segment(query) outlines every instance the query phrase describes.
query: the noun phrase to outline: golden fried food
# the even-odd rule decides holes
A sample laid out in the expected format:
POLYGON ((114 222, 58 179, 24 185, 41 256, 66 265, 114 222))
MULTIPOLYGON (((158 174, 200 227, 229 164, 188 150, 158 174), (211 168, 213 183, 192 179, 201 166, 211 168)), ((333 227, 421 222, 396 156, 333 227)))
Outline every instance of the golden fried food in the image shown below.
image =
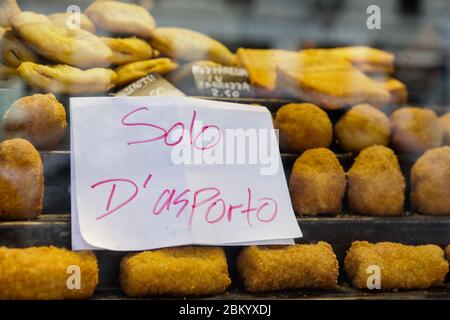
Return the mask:
POLYGON ((378 82, 382 84, 385 89, 389 91, 390 95, 390 99, 389 103, 400 105, 403 105, 407 103, 408 97, 408 93, 405 84, 398 80, 394 78, 390 78, 385 80, 380 80, 374 79, 378 82))
POLYGON ((41 157, 31 143, 26 140, 17 138, 17 139, 6 140, 0 143, 0 220, 19 220, 36 218, 41 212, 43 207, 44 186, 43 167, 41 157))
POLYGON ((387 290, 396 289, 425 289, 443 284, 446 275, 449 269, 449 265, 444 256, 444 252, 439 246, 431 245, 410 246, 397 243, 387 242, 382 242, 374 244, 364 241, 354 241, 345 258, 345 269, 355 288, 367 289, 368 279, 371 274, 368 270, 369 266, 379 266, 381 275, 381 289, 387 290))
POLYGON ((105 1, 95 1, 86 9, 85 13, 98 27, 116 34, 129 34, 144 38, 150 38, 156 26, 154 19, 145 8, 134 4, 115 1, 105 1))
POLYGON ((36 62, 38 58, 37 58, 36 54, 24 45, 23 46, 22 42, 13 35, 12 31, 8 30, 3 35, 3 37, 0 37, 0 61, 7 66, 11 67, 16 68, 23 62, 36 62))
POLYGON ((342 206, 342 200, 344 196, 346 184, 345 173, 334 153, 327 149, 323 148, 306 150, 295 162, 292 171, 289 182, 289 188, 295 212, 301 215, 334 214, 340 214, 342 206))
POLYGON ((280 148, 282 152, 295 153, 300 153, 305 150, 313 148, 327 147, 331 144, 333 135, 332 124, 326 113, 318 107, 312 104, 306 103, 297 104, 292 103, 283 106, 276 112, 275 119, 275 127, 279 130, 280 140, 280 148))
POLYGON ((19 74, 31 87, 60 94, 83 94, 104 92, 114 87, 117 77, 116 73, 111 69, 96 68, 85 70, 80 69, 66 65, 49 66, 25 62, 18 69, 19 74))
POLYGON ((171 295, 180 296, 203 295, 222 293, 227 289, 231 282, 228 273, 227 261, 223 249, 216 247, 197 247, 190 246, 186 247, 178 247, 149 251, 128 255, 123 258, 120 265, 120 281, 123 291, 129 296, 135 297, 153 295, 171 295))
POLYGON ((413 209, 425 214, 440 215, 450 215, 450 146, 445 146, 428 150, 416 161, 411 170, 411 201, 413 209))
POLYGON ((251 292, 272 291, 276 290, 309 288, 320 289, 333 289, 337 286, 337 282, 339 270, 338 262, 331 246, 328 243, 320 242, 314 245, 304 245, 298 244, 290 246, 252 246, 244 248, 239 255, 237 261, 237 268, 240 276, 246 289, 251 292))
POLYGON ((361 151, 347 175, 348 181, 348 193, 349 207, 352 212, 360 214, 386 216, 402 215, 403 211, 405 187, 405 180, 400 168, 397 158, 392 150, 383 146, 371 146, 361 151))
POLYGON ((0 0, 0 27, 10 27, 11 25, 11 20, 21 12, 20 8, 17 4, 16 0, 0 0))
POLYGON ((395 149, 402 153, 422 153, 428 149, 441 146, 443 139, 443 130, 439 124, 439 120, 435 112, 429 109, 414 107, 405 107, 396 110, 391 116, 392 136, 392 141, 395 149))
POLYGON ((0 63, 0 80, 8 80, 12 78, 17 75, 16 69, 4 65, 0 63))
POLYGON ((152 37, 150 40, 151 45, 158 50, 164 55, 176 60, 189 61, 208 60, 225 65, 232 65, 234 56, 227 47, 216 40, 204 34, 192 30, 180 28, 157 28, 153 33, 152 37))
POLYGON ((115 71, 117 74, 117 79, 116 83, 118 87, 123 86, 148 75, 152 73, 157 73, 163 75, 176 69, 179 66, 174 62, 173 62, 168 58, 158 58, 154 59, 141 61, 129 63, 118 67, 115 71))
POLYGON ((339 142, 340 146, 346 151, 354 152, 358 152, 371 145, 388 145, 390 138, 391 128, 389 118, 381 111, 367 104, 361 104, 353 107, 343 116, 339 119, 334 128, 334 133, 339 142))
POLYGON ((51 246, 49 247, 33 247, 22 249, 13 249, 0 247, 0 299, 17 300, 51 300, 74 299, 87 299, 92 295, 98 283, 98 275, 99 271, 96 256, 90 251, 74 252, 64 249, 51 246), (75 279, 79 274, 79 280, 75 279))
POLYGON ((66 113, 64 107, 56 98, 53 94, 34 94, 36 95, 23 97, 14 102, 10 108, 4 114, 1 123, 1 129, 4 137, 8 139, 17 138, 22 138, 28 140, 37 148, 41 150, 50 150, 56 147, 64 134, 67 125, 66 118, 66 113))
POLYGON ((146 41, 136 38, 114 38, 102 37, 103 42, 112 50, 113 54, 112 63, 118 65, 143 60, 150 59, 154 57, 153 49, 151 47, 146 41))
POLYGON ((69 13, 63 12, 58 12, 60 13, 55 13, 48 15, 48 17, 53 24, 65 28, 69 26, 76 26, 75 22, 79 22, 79 28, 88 31, 95 34, 96 30, 95 26, 92 22, 85 14, 81 13, 79 15, 79 21, 74 21, 74 15, 69 13))
POLYGON ((13 19, 12 23, 14 31, 22 39, 34 50, 43 56, 53 61, 64 63, 82 68, 105 67, 111 64, 112 52, 103 42, 99 37, 87 31, 78 28, 70 29, 53 24, 45 15, 38 14, 31 12, 22 12, 13 19))
POLYGON ((444 115, 440 117, 439 121, 441 126, 444 133, 444 144, 449 145, 450 145, 450 112, 449 112, 444 115))

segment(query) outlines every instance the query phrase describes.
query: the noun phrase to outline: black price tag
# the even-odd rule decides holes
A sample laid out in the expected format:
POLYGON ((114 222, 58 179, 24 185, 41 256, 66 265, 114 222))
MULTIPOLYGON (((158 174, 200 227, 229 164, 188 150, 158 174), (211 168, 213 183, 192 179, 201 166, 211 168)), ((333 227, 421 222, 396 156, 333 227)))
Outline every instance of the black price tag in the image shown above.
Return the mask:
POLYGON ((132 83, 126 87, 116 93, 115 96, 184 96, 184 94, 176 88, 159 74, 153 73, 132 83))

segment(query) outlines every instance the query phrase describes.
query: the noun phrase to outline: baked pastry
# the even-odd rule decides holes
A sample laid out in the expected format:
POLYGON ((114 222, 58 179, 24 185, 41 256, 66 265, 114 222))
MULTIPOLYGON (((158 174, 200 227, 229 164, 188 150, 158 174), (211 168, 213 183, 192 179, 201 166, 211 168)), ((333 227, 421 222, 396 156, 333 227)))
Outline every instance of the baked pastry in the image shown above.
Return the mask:
POLYGON ((384 290, 401 289, 425 289, 442 285, 450 267, 444 256, 444 252, 439 246, 433 245, 407 246, 399 243, 385 242, 381 242, 373 244, 365 241, 354 241, 345 258, 345 269, 354 287, 361 289, 368 289, 369 278, 371 275, 369 267, 380 267, 380 289, 384 290))
POLYGON ((238 256, 237 263, 238 272, 243 282, 245 289, 251 292, 257 292, 292 289, 301 289, 305 288, 330 290, 334 289, 337 285, 339 270, 338 262, 331 246, 323 241, 313 245, 299 244, 288 246, 255 246, 245 247, 238 256))
POLYGON ((23 249, 16 249, 0 247, 0 291, 0 299, 5 300, 51 300, 74 299, 86 299, 92 296, 97 286, 99 277, 98 275, 99 271, 96 257, 93 252, 89 251, 72 252, 66 249, 51 246, 49 247, 31 247, 23 249), (78 277, 80 279, 71 281, 71 274, 76 275, 75 272, 79 272, 78 277))
POLYGON ((127 296, 136 297, 155 295, 194 296, 215 294, 225 292, 231 282, 228 273, 227 261, 223 249, 216 247, 197 247, 190 246, 186 247, 176 247, 142 252, 125 256, 122 260, 120 266, 120 281, 121 287, 127 296))
POLYGON ((90 32, 80 29, 70 29, 58 26, 54 24, 44 15, 31 12, 22 12, 13 19, 12 23, 14 31, 22 39, 33 49, 44 57, 53 61, 64 63, 82 68, 105 67, 111 64, 112 54, 111 50, 106 46, 100 38, 90 32))
POLYGON ((440 117, 439 121, 441 126, 444 133, 444 144, 449 145, 450 145, 450 112, 447 113, 440 117))
POLYGON ((327 149, 321 147, 316 149, 310 149, 306 151, 295 161, 291 174, 289 182, 289 188, 294 209, 297 214, 302 215, 337 214, 341 212, 343 198, 345 193, 346 185, 345 173, 334 153, 327 149))
POLYGON ((4 65, 0 63, 0 80, 8 80, 12 78, 17 75, 16 69, 4 65))
POLYGON ((20 8, 17 3, 16 0, 0 0, 0 27, 10 27, 11 25, 11 20, 17 15, 21 12, 20 8))
POLYGON ((112 50, 113 54, 112 60, 111 60, 113 64, 118 65, 154 58, 154 54, 153 50, 149 44, 145 41, 137 38, 114 38, 102 37, 103 42, 112 50))
POLYGON ((44 183, 42 160, 38 152, 31 143, 23 139, 13 139, 11 140, 6 140, 0 143, 0 220, 20 220, 36 218, 41 212, 43 207, 44 183))
POLYGON ((3 36, 0 36, 0 61, 7 66, 11 67, 16 68, 23 62, 37 62, 38 58, 37 58, 36 54, 27 47, 18 39, 14 35, 9 29, 8 31, 4 32, 3 36))
POLYGON ((450 215, 450 146, 445 146, 428 150, 416 161, 411 170, 411 203, 414 210, 422 213, 434 215, 450 215))
POLYGON ((145 8, 135 4, 116 1, 111 1, 99 0, 94 2, 86 9, 85 13, 94 23, 98 27, 116 34, 122 34, 133 35, 144 38, 150 38, 156 26, 154 19, 145 8))
POLYGON ((298 104, 292 103, 283 106, 277 110, 275 117, 275 127, 279 130, 280 148, 282 152, 293 153, 300 153, 307 149, 323 147, 327 148, 331 144, 333 135, 332 124, 327 114, 321 109, 313 104, 305 103, 298 104))
MULTIPOLYGON (((69 25, 73 25, 71 18, 72 19, 73 18, 73 14, 64 12, 60 12, 58 13, 54 13, 47 16, 53 24, 62 27, 67 28, 68 26, 68 22, 70 23, 69 25)), ((79 28, 88 31, 95 34, 96 30, 95 26, 93 23, 85 14, 81 13, 79 15, 79 24, 80 22, 79 28)))
POLYGON ((389 91, 390 95, 390 99, 389 103, 395 104, 398 105, 403 105, 407 103, 408 99, 408 92, 405 84, 398 80, 394 78, 389 78, 387 79, 381 80, 375 79, 376 81, 381 83, 385 89, 389 91))
POLYGON ((371 146, 361 151, 347 175, 348 181, 348 198, 350 211, 359 214, 383 216, 397 216, 403 214, 403 208, 405 195, 405 180, 400 168, 397 158, 392 150, 383 146, 371 146))
POLYGON ((439 119, 434 111, 430 109, 414 107, 405 107, 396 110, 391 116, 392 136, 393 145, 396 150, 402 153, 422 153, 428 149, 442 146, 444 132, 439 123, 439 119))
POLYGON ((176 60, 187 61, 209 60, 224 65, 231 65, 233 61, 234 56, 229 49, 219 42, 204 34, 192 30, 180 28, 156 28, 150 40, 151 46, 161 52, 161 54, 176 60))
POLYGON ((178 65, 174 62, 173 62, 168 58, 158 58, 156 59, 146 60, 142 61, 134 62, 119 66, 115 71, 117 74, 117 81, 116 83, 118 87, 126 85, 147 75, 151 73, 157 73, 162 75, 172 71, 177 68, 178 65))
POLYGON ((25 81, 29 85, 34 88, 61 94, 84 94, 105 92, 114 87, 117 76, 113 70, 102 68, 96 68, 85 70, 80 69, 66 65, 62 65, 48 66, 26 62, 21 64, 18 70, 19 74, 25 81))
POLYGON ((389 118, 381 111, 367 104, 361 104, 353 107, 339 119, 334 128, 334 133, 342 149, 351 152, 358 152, 371 145, 381 145, 388 146, 390 139, 391 128, 389 118))
POLYGON ((50 150, 56 147, 64 134, 67 125, 66 118, 66 113, 63 105, 57 100, 53 94, 34 94, 36 95, 23 97, 15 101, 9 109, 4 114, 1 123, 1 128, 3 135, 6 139, 21 138, 28 140, 39 150, 50 150))

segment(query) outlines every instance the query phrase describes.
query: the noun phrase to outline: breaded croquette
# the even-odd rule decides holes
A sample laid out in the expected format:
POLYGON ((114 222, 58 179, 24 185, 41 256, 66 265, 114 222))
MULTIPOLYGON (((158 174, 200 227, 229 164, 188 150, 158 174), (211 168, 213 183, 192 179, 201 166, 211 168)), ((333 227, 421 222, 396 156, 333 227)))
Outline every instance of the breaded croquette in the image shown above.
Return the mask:
POLYGON ((449 265, 444 256, 444 252, 439 246, 433 245, 409 246, 397 243, 386 242, 382 242, 374 244, 364 241, 354 241, 345 258, 345 269, 354 286, 361 289, 367 288, 368 277, 372 274, 368 270, 369 266, 379 266, 381 273, 381 280, 380 278, 381 289, 387 290, 394 289, 424 289, 443 284, 446 275, 449 269, 449 265))
POLYGON ((367 104, 361 104, 353 107, 343 116, 339 119, 334 128, 334 133, 338 140, 340 145, 345 151, 358 152, 372 145, 382 145, 387 146, 389 142, 391 129, 389 118, 381 111, 367 104))
POLYGON ((331 246, 323 241, 313 245, 299 244, 288 246, 252 246, 244 248, 239 255, 237 261, 237 268, 246 290, 251 292, 272 291, 276 290, 309 288, 318 289, 333 289, 337 286, 337 282, 339 270, 338 262, 331 246))
POLYGON ((122 289, 128 296, 135 297, 153 295, 171 295, 178 296, 207 295, 221 293, 227 289, 231 282, 228 273, 227 261, 223 249, 216 247, 200 247, 189 246, 185 247, 180 247, 168 248, 127 255, 122 259, 120 267, 120 281, 122 289))
POLYGON ((450 112, 447 113, 440 117, 439 121, 444 133, 444 144, 449 145, 450 145, 450 112))
POLYGON ((49 246, 51 247, 32 247, 24 249, 13 249, 0 247, 0 299, 21 300, 51 300, 74 299, 87 299, 92 295, 98 283, 98 268, 96 256, 91 251, 79 252, 73 252, 65 249, 49 246), (77 270, 79 273, 79 281, 75 278, 77 270))
POLYGON ((428 150, 416 161, 411 170, 411 201, 413 209, 425 214, 440 215, 450 215, 450 146, 445 146, 428 150))
POLYGON ((414 107, 405 107, 397 110, 391 115, 392 135, 392 141, 395 149, 400 152, 405 153, 422 153, 428 149, 441 146, 443 138, 443 130, 439 124, 439 120, 435 112, 429 109, 414 107))
POLYGON ((44 185, 43 168, 41 157, 31 143, 26 140, 17 138, 17 139, 6 140, 0 143, 0 220, 14 220, 31 219, 35 218, 41 213, 43 206, 44 185))
POLYGON ((15 138, 23 138, 30 141, 35 147, 41 150, 49 150, 57 146, 65 131, 67 125, 66 118, 66 113, 64 107, 56 98, 53 94, 34 94, 36 95, 23 97, 14 102, 10 108, 4 114, 1 123, 1 127, 4 137, 8 139, 15 138))
POLYGON ((318 148, 305 151, 296 161, 293 167, 289 182, 289 188, 295 212, 300 215, 337 214, 341 213, 342 201, 345 191, 346 182, 345 173, 334 153, 326 148, 318 148))
POLYGON ((275 118, 275 127, 279 130, 280 138, 280 148, 282 152, 296 153, 300 153, 307 149, 323 147, 327 147, 331 144, 333 135, 332 128, 332 124, 326 112, 314 105, 309 103, 291 103, 281 107, 276 113, 275 118))
POLYGON ((348 173, 348 193, 349 207, 352 212, 360 214, 388 216, 403 214, 403 210, 405 187, 405 180, 400 168, 397 158, 392 150, 383 146, 372 146, 363 150, 358 156, 348 173))

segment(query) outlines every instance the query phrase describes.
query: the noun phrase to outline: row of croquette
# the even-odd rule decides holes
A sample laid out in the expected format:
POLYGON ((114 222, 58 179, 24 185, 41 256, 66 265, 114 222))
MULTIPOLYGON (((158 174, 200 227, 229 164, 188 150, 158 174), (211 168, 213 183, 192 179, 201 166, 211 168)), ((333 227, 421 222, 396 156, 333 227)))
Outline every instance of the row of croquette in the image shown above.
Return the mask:
MULTIPOLYGON (((129 254, 123 257, 120 266, 120 285, 126 295, 132 297, 168 295, 179 296, 193 296, 219 294, 225 292, 231 284, 226 257, 223 249, 218 247, 198 247, 188 246, 155 250, 129 254)), ((75 252, 54 247, 33 247, 22 249, 14 249, 2 247, 0 251, 0 299, 86 299, 92 296, 98 284, 99 270, 95 254, 89 251, 75 252)), ((320 242, 316 244, 298 244, 290 246, 252 246, 243 248, 237 259, 237 269, 244 288, 250 292, 304 289, 314 289, 333 290, 338 286, 339 265, 332 247, 328 243, 320 242)), ((443 285, 450 267, 443 249, 435 245, 410 246, 397 243, 383 242, 374 244, 364 241, 355 241, 350 248, 345 259, 345 270, 354 287, 367 290, 373 266, 379 267, 379 282, 381 290, 402 289, 423 289, 443 285)), ((447 259, 450 259, 450 244, 446 249, 447 259)))

